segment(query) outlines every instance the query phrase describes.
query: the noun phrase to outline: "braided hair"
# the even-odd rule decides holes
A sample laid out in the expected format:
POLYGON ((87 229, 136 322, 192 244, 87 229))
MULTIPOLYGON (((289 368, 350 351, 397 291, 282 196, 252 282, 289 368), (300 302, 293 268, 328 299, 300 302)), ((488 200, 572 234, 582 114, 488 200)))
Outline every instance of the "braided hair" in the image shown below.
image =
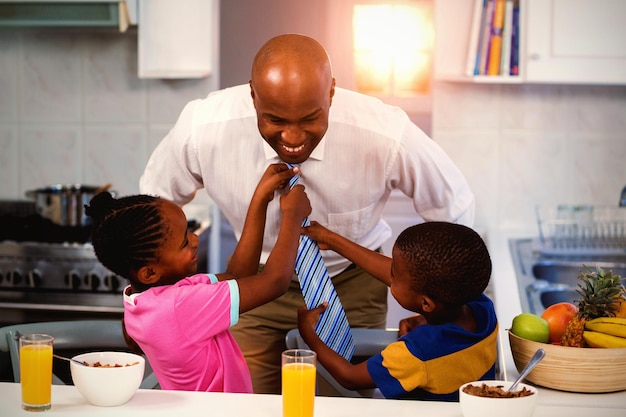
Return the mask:
POLYGON ((108 192, 103 192, 96 195, 91 199, 90 204, 85 206, 85 213, 92 218, 92 242, 97 258, 106 268, 136 284, 143 285, 136 280, 136 273, 141 267, 158 260, 159 250, 167 231, 167 226, 161 213, 163 200, 157 197, 146 195, 133 195, 116 199, 108 192))
POLYGON ((487 287, 492 269, 491 261, 488 250, 482 238, 473 230, 463 225, 445 222, 426 222, 406 229, 398 237, 395 243, 396 247, 407 262, 412 279, 411 287, 414 291, 425 294, 434 299, 452 307, 462 305, 481 294, 487 287))

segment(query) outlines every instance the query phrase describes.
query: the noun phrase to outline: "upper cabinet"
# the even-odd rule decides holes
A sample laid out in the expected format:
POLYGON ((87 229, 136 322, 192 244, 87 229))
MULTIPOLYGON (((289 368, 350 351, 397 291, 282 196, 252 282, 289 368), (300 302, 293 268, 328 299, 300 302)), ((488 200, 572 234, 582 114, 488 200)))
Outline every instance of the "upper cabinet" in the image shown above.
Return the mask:
POLYGON ((213 74, 219 51, 219 0, 186 0, 182 2, 167 0, 138 0, 138 74, 140 78, 203 78, 213 74))
MULTIPOLYGON (((626 16, 626 0, 519 0, 518 60, 519 68, 517 75, 477 75, 469 71, 479 42, 475 23, 480 20, 476 12, 489 2, 497 3, 497 0, 435 0, 435 29, 436 37, 435 60, 435 79, 440 80, 451 80, 471 82, 522 83, 610 84, 615 85, 626 84, 626 28, 622 22, 626 16)), ((492 7, 489 19, 493 19, 494 11, 492 7)))
POLYGON ((0 0, 0 26, 40 28, 79 28, 83 30, 106 27, 119 29, 120 34, 126 32, 128 28, 136 25, 138 42, 138 78, 203 78, 216 74, 219 50, 219 0, 186 0, 181 2, 170 0, 0 0))

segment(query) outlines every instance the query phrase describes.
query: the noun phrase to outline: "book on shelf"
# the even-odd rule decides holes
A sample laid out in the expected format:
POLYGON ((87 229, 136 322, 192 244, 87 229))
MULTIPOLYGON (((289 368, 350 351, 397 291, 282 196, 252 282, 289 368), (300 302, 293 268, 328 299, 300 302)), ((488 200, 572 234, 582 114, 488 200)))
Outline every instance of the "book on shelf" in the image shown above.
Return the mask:
POLYGON ((479 75, 480 56, 479 51, 479 47, 482 43, 482 38, 483 32, 480 28, 484 27, 486 15, 484 9, 486 8, 487 0, 474 0, 474 6, 468 50, 468 56, 466 70, 466 75, 470 76, 479 75))
POLYGON ((519 75, 519 0, 474 0, 471 29, 468 45, 468 53, 465 74, 469 76, 498 76, 519 75))
POLYGON ((506 0, 505 4, 504 21, 502 40, 502 48, 500 68, 500 75, 510 75, 511 48, 512 38, 511 40, 513 20, 513 0, 506 0))
POLYGON ((482 39, 479 52, 480 57, 479 60, 479 66, 477 75, 486 75, 489 63, 489 56, 491 36, 491 28, 495 6, 495 0, 487 0, 485 11, 485 18, 483 27, 481 28, 482 32, 482 39))
POLYGON ((512 23, 511 46, 510 70, 510 74, 515 76, 519 75, 519 32, 520 10, 519 0, 513 0, 513 6, 512 17, 513 25, 512 23))
POLYGON ((505 7, 505 0, 495 0, 494 11, 490 33, 489 59, 488 60, 487 75, 500 75, 500 70, 502 46, 502 40, 504 23, 505 7))

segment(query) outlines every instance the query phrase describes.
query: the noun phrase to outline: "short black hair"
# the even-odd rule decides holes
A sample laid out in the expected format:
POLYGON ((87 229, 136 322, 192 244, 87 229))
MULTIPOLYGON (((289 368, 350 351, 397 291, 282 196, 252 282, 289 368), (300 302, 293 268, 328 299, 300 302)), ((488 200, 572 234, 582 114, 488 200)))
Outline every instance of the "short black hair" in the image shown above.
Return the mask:
POLYGON ((492 269, 492 265, 488 250, 481 236, 471 228, 458 224, 446 222, 426 222, 408 228, 401 233, 394 244, 406 261, 413 281, 411 288, 449 306, 460 306, 481 294, 488 285, 492 269))
POLYGON ((163 202, 162 198, 146 195, 133 195, 115 199, 108 191, 98 194, 92 198, 89 205, 85 207, 85 213, 92 218, 92 243, 98 260, 111 271, 137 284, 136 273, 141 267, 158 260, 159 250, 167 231, 167 226, 161 211, 163 202))

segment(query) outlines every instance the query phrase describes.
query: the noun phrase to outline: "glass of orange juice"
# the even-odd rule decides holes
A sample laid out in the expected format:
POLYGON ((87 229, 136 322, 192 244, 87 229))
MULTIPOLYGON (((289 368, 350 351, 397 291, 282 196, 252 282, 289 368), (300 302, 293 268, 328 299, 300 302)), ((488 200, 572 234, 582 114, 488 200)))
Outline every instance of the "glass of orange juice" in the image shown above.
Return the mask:
POLYGON ((291 349, 282 352, 282 388, 283 410, 283 417, 313 417, 314 411, 314 402, 316 383, 316 352, 304 349, 291 349))
POLYGON ((29 411, 42 411, 49 410, 51 406, 52 366, 53 337, 45 334, 26 334, 19 337, 20 363, 20 371, 22 395, 22 409, 29 411))

